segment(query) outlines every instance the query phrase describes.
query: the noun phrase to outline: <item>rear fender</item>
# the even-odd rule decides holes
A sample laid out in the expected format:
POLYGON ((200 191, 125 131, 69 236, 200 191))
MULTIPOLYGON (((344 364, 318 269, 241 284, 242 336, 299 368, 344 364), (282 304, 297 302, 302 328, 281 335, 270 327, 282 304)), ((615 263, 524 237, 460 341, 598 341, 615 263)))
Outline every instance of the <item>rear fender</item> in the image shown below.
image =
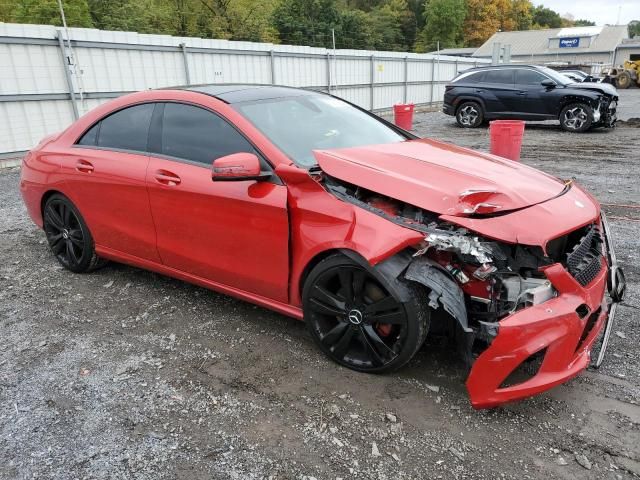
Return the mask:
POLYGON ((480 105, 485 113, 486 111, 486 105, 483 99, 482 98, 471 95, 462 95, 458 97, 457 97, 454 102, 453 104, 455 109, 457 110, 457 107, 462 103, 466 101, 473 101, 480 104, 480 105))

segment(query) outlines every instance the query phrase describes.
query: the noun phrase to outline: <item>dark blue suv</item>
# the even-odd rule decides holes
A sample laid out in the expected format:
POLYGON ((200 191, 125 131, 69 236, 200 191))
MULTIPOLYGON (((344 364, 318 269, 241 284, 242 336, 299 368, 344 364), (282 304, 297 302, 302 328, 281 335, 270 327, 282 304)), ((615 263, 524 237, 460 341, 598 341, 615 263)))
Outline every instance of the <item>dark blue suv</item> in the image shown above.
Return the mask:
POLYGON ((615 127, 618 96, 617 91, 612 85, 596 83, 575 83, 563 75, 546 67, 526 65, 498 65, 470 69, 465 71, 452 80, 445 88, 443 112, 449 115, 455 116, 458 124, 465 128, 480 127, 486 120, 499 119, 542 120, 559 120, 564 131, 583 132, 593 127, 615 127))

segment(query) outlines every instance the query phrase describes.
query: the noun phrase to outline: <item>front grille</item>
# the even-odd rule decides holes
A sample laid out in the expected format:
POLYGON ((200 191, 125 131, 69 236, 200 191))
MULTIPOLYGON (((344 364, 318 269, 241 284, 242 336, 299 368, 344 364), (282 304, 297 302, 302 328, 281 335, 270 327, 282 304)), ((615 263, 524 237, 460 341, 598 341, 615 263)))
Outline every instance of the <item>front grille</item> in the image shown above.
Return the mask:
POLYGON ((555 239, 548 243, 547 248, 548 255, 555 261, 561 262, 575 279, 583 286, 589 284, 598 274, 602 268, 602 245, 603 241, 599 227, 594 224, 577 230, 567 235, 555 239))
POLYGON ((602 238, 599 229, 596 225, 592 225, 587 231, 585 235, 574 245, 572 250, 568 252, 566 262, 567 268, 574 278, 583 286, 589 284, 598 274, 602 268, 602 256, 601 252, 602 244, 602 238))

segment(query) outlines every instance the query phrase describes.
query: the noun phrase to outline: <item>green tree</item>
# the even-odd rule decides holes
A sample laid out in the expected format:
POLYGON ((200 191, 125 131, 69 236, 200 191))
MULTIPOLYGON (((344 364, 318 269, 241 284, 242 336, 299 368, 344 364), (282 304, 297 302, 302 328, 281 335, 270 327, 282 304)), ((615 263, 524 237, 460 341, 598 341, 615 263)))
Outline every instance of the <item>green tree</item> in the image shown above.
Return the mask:
POLYGON ((532 11, 532 19, 534 24, 542 28, 560 28, 563 24, 561 16, 556 12, 541 5, 533 8, 532 11))
POLYGON ((272 15, 272 22, 279 34, 280 41, 284 43, 322 47, 328 47, 332 46, 331 35, 331 30, 338 27, 340 20, 340 14, 334 0, 283 0, 275 9, 272 15))
POLYGON ((578 19, 573 22, 573 25, 577 27, 582 26, 595 26, 596 24, 597 23, 588 20, 582 19, 578 19))
POLYGON ((628 23, 628 32, 630 37, 632 38, 638 36, 640 36, 640 20, 634 20, 628 23))
POLYGON ((419 52, 426 52, 435 50, 439 41, 440 48, 448 48, 462 45, 463 39, 463 26, 466 14, 466 9, 465 0, 426 0, 424 9, 425 25, 419 35, 416 43, 415 50, 419 52))
MULTIPOLYGON (((57 0, 13 0, 9 2, 10 6, 10 12, 3 14, 8 17, 5 21, 9 21, 18 23, 62 25, 62 20, 57 0)), ((89 11, 87 0, 64 0, 63 5, 67 25, 71 27, 93 27, 93 23, 89 11)))
POLYGON ((412 46, 415 41, 416 31, 416 20, 412 13, 409 9, 406 0, 386 0, 377 7, 373 9, 370 13, 372 23, 373 47, 379 50, 404 51, 408 51, 412 46))

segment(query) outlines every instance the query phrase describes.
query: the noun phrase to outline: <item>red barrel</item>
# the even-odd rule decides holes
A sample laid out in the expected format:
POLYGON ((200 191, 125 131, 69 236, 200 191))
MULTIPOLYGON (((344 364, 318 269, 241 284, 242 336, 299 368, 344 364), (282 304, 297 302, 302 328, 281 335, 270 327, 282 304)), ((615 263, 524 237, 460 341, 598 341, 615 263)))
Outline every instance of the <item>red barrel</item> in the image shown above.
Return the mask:
POLYGON ((397 126, 406 130, 412 130, 413 126, 413 122, 414 104, 397 104, 393 106, 394 112, 394 122, 397 126))
POLYGON ((520 161, 521 148, 525 125, 525 121, 513 120, 495 120, 490 122, 490 151, 492 154, 516 161, 520 161))

